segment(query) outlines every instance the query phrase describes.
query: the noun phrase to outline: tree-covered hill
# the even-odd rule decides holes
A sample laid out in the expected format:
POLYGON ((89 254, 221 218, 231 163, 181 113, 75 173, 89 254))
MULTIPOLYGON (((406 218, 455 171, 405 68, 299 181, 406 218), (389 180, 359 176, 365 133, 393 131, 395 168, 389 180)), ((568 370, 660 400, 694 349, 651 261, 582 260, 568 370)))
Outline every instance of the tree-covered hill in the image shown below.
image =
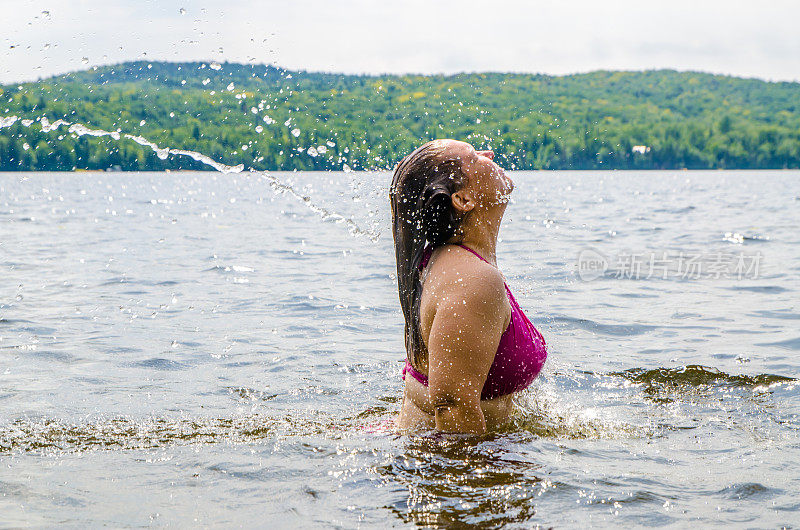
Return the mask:
POLYGON ((360 76, 286 71, 261 65, 145 62, 129 62, 12 86, 0 86, 0 170, 59 170, 120 168, 125 170, 210 169, 192 158, 172 155, 162 159, 151 149, 123 137, 125 133, 142 136, 158 146, 198 151, 224 163, 260 169, 284 170, 388 168, 422 141, 450 136, 497 151, 500 162, 515 169, 708 168, 800 168, 800 85, 669 70, 638 72, 597 72, 565 76, 488 73, 445 76, 360 76), (123 134, 121 139, 68 133, 68 124, 46 131, 57 119, 123 134))

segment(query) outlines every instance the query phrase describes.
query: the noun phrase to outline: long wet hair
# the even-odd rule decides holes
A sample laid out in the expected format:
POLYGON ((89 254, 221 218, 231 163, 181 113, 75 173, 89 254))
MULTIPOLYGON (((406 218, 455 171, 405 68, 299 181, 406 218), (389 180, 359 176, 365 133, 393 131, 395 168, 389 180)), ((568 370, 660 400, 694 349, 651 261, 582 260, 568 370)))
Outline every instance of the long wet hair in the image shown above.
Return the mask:
POLYGON ((405 320, 405 342, 408 361, 417 369, 426 361, 427 354, 420 328, 420 302, 422 287, 419 268, 426 245, 434 248, 446 244, 455 234, 463 219, 453 206, 451 195, 466 185, 466 177, 461 169, 461 161, 445 156, 445 142, 435 140, 426 143, 401 160, 395 169, 389 195, 391 207, 393 236, 396 256, 399 297, 405 320))

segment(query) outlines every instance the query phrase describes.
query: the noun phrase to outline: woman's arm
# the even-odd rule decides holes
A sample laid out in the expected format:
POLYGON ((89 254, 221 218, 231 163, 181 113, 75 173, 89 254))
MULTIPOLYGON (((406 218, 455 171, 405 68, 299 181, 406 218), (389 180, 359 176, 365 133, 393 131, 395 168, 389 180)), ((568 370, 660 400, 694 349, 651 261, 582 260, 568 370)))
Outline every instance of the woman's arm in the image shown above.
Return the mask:
POLYGON ((485 267, 467 276, 462 275, 445 288, 438 303, 428 339, 429 369, 429 394, 435 413, 436 428, 441 431, 476 434, 486 432, 486 426, 480 403, 480 395, 498 346, 508 314, 508 306, 502 277, 496 269, 485 267))

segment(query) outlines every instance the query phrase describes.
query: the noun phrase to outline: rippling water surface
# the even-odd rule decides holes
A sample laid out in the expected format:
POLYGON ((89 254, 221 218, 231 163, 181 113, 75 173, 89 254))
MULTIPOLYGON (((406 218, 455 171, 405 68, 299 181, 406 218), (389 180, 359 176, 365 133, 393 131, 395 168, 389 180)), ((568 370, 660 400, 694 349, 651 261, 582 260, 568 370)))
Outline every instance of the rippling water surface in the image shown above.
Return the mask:
POLYGON ((517 399, 517 412, 508 428, 478 439, 394 435, 386 424, 399 408, 402 330, 386 197, 389 175, 382 173, 292 173, 275 175, 293 194, 255 174, 175 173, 0 174, 0 523, 4 526, 246 525, 368 527, 469 524, 487 527, 665 525, 775 527, 800 521, 800 387, 800 173, 796 172, 525 172, 513 174, 517 186, 502 229, 497 260, 518 300, 548 341, 550 356, 541 378, 517 399))

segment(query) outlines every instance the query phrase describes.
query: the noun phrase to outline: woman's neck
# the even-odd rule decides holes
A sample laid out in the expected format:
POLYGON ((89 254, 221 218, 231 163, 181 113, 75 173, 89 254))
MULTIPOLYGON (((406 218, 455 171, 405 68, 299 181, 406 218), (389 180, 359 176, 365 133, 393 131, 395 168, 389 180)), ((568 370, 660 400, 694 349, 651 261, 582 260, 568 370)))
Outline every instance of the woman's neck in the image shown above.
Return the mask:
POLYGON ((469 216, 461 226, 463 237, 459 238, 459 242, 473 250, 490 263, 497 266, 496 257, 496 247, 502 215, 501 211, 499 216, 494 216, 490 217, 486 216, 473 219, 469 216))

